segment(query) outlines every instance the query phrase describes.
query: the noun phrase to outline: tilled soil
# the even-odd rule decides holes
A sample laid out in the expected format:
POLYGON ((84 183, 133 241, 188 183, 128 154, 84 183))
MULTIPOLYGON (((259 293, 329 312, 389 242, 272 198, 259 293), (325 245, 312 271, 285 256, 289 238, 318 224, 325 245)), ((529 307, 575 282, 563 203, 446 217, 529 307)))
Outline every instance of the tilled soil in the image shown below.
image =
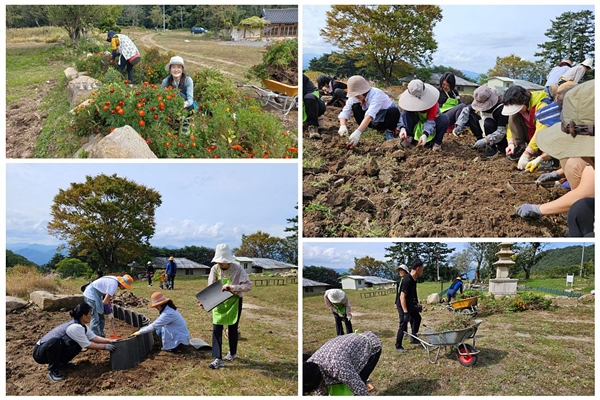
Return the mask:
MULTIPOLYGON (((308 133, 303 134, 303 237, 563 237, 567 228, 566 215, 546 216, 537 221, 528 222, 514 215, 515 209, 523 203, 541 204, 555 199, 566 193, 566 189, 537 187, 533 184, 509 185, 509 181, 534 181, 544 170, 532 173, 519 171, 515 163, 498 154, 487 161, 482 152, 468 148, 476 141, 472 135, 455 136, 450 133, 445 134, 442 152, 434 152, 429 148, 400 149, 398 138, 385 142, 382 134, 369 130, 363 134, 359 143, 353 150, 346 149, 348 138, 338 136, 338 108, 328 107, 325 116, 325 128, 320 131, 321 140, 308 139, 308 133)), ((357 129, 353 119, 348 122, 349 133, 357 129)))
MULTIPOLYGON (((161 351, 161 342, 156 335, 153 348, 148 357, 135 367, 128 370, 111 371, 109 351, 88 350, 78 354, 73 360, 75 367, 61 370, 66 379, 60 382, 52 382, 46 378, 47 365, 37 364, 32 356, 35 343, 54 327, 70 319, 68 312, 53 312, 41 311, 34 305, 6 315, 6 396, 23 395, 37 396, 44 395, 122 395, 124 386, 131 395, 140 389, 148 390, 156 386, 156 395, 160 394, 159 386, 162 379, 170 379, 169 372, 165 365, 170 365, 184 359, 196 359, 202 363, 211 359, 210 352, 195 350, 191 345, 177 353, 161 351)), ((114 319, 117 334, 125 338, 138 329, 133 327, 118 319, 114 319)), ((137 304, 141 306, 149 300, 138 298, 134 299, 130 296, 120 302, 124 304, 137 304)), ((110 337, 111 325, 107 320, 105 331, 110 337)), ((154 319, 155 315, 147 315, 154 319)))

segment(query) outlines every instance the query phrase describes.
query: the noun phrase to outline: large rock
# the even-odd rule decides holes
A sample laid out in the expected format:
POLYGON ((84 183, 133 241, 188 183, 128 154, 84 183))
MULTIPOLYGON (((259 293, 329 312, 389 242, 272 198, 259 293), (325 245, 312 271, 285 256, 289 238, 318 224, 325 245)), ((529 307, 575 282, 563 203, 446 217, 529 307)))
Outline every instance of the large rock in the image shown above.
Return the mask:
POLYGON ((83 295, 57 295, 44 291, 36 291, 30 294, 30 300, 42 310, 53 311, 57 311, 61 309, 73 309, 80 303, 84 301, 83 295))
POLYGON ((578 302, 581 303, 591 303, 593 304, 595 300, 595 295, 593 294, 586 294, 578 298, 578 302))
POLYGON ((150 149, 144 139, 130 126, 126 126, 116 129, 111 133, 100 140, 89 148, 89 158, 133 158, 156 159, 157 157, 150 149))
POLYGON ((12 312, 13 311, 18 310, 24 308, 28 305, 28 302, 19 298, 11 296, 7 296, 6 299, 6 314, 8 314, 12 312))
POLYGON ((90 98, 92 91, 97 90, 101 86, 101 82, 93 78, 86 76, 80 76, 68 82, 67 91, 67 97, 71 107, 72 108, 86 100, 90 98))
POLYGON ((432 294, 430 294, 427 298, 427 304, 437 304, 440 302, 440 298, 437 292, 432 294))
POLYGON ((74 79, 78 77, 78 70, 73 67, 69 67, 64 70, 64 72, 65 76, 69 79, 74 79))

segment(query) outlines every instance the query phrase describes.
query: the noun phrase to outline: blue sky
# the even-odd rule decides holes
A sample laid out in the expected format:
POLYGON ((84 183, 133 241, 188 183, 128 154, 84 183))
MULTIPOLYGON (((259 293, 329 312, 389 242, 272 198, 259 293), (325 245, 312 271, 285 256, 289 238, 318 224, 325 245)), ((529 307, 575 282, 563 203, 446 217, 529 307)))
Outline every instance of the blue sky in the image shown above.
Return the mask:
POLYGON ((296 205, 298 201, 298 167, 296 163, 143 163, 46 163, 22 163, 6 165, 6 244, 25 242, 43 244, 59 244, 58 240, 47 233, 46 226, 50 218, 50 208, 59 189, 68 189, 71 182, 83 182, 86 175, 115 174, 157 190, 162 196, 162 204, 156 211, 156 235, 149 241, 156 246, 177 246, 194 245, 214 248, 218 243, 228 243, 232 248, 241 244, 241 234, 251 234, 260 230, 281 238, 290 234, 283 230, 290 225, 286 220, 297 215, 296 205))
MULTIPOLYGON (((394 242, 398 242, 401 240, 393 240, 364 241, 356 240, 341 242, 327 242, 323 241, 315 242, 304 242, 302 253, 302 266, 323 266, 329 268, 349 269, 354 267, 354 258, 360 258, 366 256, 370 256, 380 261, 387 261, 385 248, 390 247, 394 242)), ((559 248, 576 245, 581 245, 583 242, 548 241, 545 249, 559 248)), ((450 249, 454 248, 456 252, 463 251, 469 241, 449 241, 439 241, 447 244, 450 249)), ((588 242, 586 246, 592 244, 588 242)))
MULTIPOLYGON (((594 10, 594 5, 505 5, 501 6, 479 5, 441 5, 443 18, 434 29, 435 38, 438 43, 438 50, 433 56, 433 64, 449 66, 462 70, 484 73, 495 66, 496 56, 503 57, 514 54, 528 61, 535 61, 534 53, 540 50, 536 45, 549 40, 544 34, 551 26, 551 22, 564 12, 571 11, 594 10)), ((319 36, 319 32, 325 25, 325 13, 331 6, 305 5, 303 9, 303 53, 323 54, 336 50, 331 44, 326 42, 319 36)), ((594 4, 588 1, 579 3, 594 4)), ((572 60, 579 63, 584 60, 572 60)))

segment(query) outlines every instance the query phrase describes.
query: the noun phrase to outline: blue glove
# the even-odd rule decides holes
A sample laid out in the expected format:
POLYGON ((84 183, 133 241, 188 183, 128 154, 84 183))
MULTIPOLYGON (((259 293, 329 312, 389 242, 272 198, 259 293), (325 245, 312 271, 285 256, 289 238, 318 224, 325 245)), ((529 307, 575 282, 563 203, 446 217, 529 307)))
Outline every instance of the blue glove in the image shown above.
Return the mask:
POLYGON ((116 348, 116 346, 112 344, 108 343, 109 344, 105 344, 104 349, 110 351, 108 352, 113 352, 116 348))
POLYGON ((478 148, 482 148, 486 147, 487 143, 486 143, 485 139, 480 139, 475 142, 474 147, 480 149, 478 148))
POLYGON ((555 181, 560 179, 560 175, 559 175, 558 171, 553 171, 551 172, 542 174, 538 177, 537 182, 542 182, 555 181))
POLYGON ((522 218, 526 220, 534 220, 539 218, 543 215, 540 210, 540 205, 528 204, 523 204, 517 208, 515 214, 522 218))

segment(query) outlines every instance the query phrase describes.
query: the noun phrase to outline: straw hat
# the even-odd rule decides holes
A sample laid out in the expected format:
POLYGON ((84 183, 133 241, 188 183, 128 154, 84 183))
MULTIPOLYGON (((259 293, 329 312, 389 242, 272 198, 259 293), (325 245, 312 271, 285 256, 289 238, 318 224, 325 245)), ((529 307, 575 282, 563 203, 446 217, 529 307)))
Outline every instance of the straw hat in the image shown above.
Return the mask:
POLYGON ((327 297, 331 303, 341 303, 345 297, 345 293, 343 290, 339 289, 331 289, 326 292, 327 297))
POLYGON ((118 282, 123 286, 131 291, 132 287, 133 280, 131 276, 127 274, 125 274, 125 275, 117 277, 118 282))
POLYGON ((418 79, 413 79, 408 85, 407 90, 402 93, 399 98, 399 106, 404 110, 412 112, 424 111, 430 109, 438 100, 439 96, 439 92, 436 88, 429 84, 425 83, 418 79))
POLYGON ((403 270, 407 273, 411 273, 410 272, 407 266, 403 264, 402 264, 397 267, 396 266, 396 271, 403 270))
POLYGON ((558 159, 576 157, 594 157, 595 153, 594 141, 595 119, 594 95, 595 79, 578 85, 567 92, 564 98, 561 116, 561 122, 541 131, 536 137, 539 148, 548 153, 553 157, 558 159))
POLYGON ((166 72, 170 72, 170 69, 171 65, 180 65, 182 66, 184 71, 185 71, 185 67, 183 58, 179 56, 173 56, 165 67, 166 72))
POLYGON ((462 279, 460 276, 455 278, 457 279, 455 280, 459 280, 462 281, 462 279))
POLYGON ((213 263, 234 263, 235 259, 228 245, 226 244, 220 244, 218 245, 217 245, 214 258, 212 260, 213 263))
POLYGON ((170 261, 174 261, 174 257, 172 256, 170 256, 168 260, 170 261))
POLYGON ((479 111, 485 111, 490 109, 497 104, 498 100, 498 95, 496 89, 492 88, 487 85, 484 85, 479 87, 474 91, 473 95, 474 99, 471 105, 474 110, 479 111))
POLYGON ((350 77, 347 83, 347 90, 348 88, 347 97, 356 97, 357 95, 361 95, 368 92, 371 88, 368 82, 361 76, 357 75, 350 77))
POLYGON ((162 292, 154 292, 151 296, 151 302, 150 307, 153 308, 166 303, 170 301, 170 299, 165 297, 162 292))

